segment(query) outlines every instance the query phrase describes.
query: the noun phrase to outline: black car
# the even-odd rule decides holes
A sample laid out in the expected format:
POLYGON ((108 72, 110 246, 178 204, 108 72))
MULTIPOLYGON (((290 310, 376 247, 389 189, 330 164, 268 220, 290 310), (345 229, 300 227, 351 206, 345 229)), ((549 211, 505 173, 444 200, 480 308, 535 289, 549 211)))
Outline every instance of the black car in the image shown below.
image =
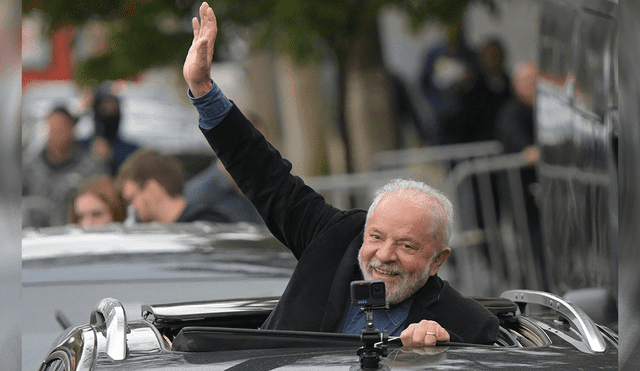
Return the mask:
POLYGON ((252 297, 265 295, 278 296, 282 293, 297 261, 266 229, 252 224, 214 224, 196 222, 168 226, 154 223, 129 226, 117 223, 102 227, 82 228, 74 225, 24 230, 22 242, 22 303, 23 307, 22 370, 36 370, 62 329, 87 322, 93 306, 104 297, 117 297, 126 311, 130 321, 140 319, 140 306, 149 303, 197 301, 252 297))
POLYGON ((361 335, 290 331, 278 331, 258 329, 275 306, 295 267, 295 258, 264 227, 248 224, 216 224, 197 222, 166 226, 154 223, 129 226, 117 223, 102 227, 82 228, 75 226, 23 230, 23 370, 87 370, 197 370, 350 369, 373 364, 382 369, 522 369, 532 367, 547 369, 617 368, 617 332, 597 324, 582 310, 564 298, 544 292, 525 290, 506 291, 498 298, 478 298, 500 321, 499 339, 493 346, 446 343, 419 349, 403 348, 398 338, 389 338, 375 329, 375 323, 361 335))
POLYGON ((608 328, 597 325, 579 308, 562 298, 548 293, 526 290, 511 290, 494 299, 477 299, 498 317, 501 324, 497 343, 490 346, 450 343, 439 343, 434 347, 404 348, 398 338, 390 338, 374 330, 374 341, 368 343, 364 331, 362 335, 257 329, 277 304, 277 297, 152 305, 142 305, 140 320, 130 321, 121 303, 112 297, 101 300, 91 313, 89 323, 67 329, 57 341, 40 367, 40 371, 123 370, 284 370, 489 370, 501 369, 508 370, 545 369, 550 370, 617 369, 618 336, 608 328))

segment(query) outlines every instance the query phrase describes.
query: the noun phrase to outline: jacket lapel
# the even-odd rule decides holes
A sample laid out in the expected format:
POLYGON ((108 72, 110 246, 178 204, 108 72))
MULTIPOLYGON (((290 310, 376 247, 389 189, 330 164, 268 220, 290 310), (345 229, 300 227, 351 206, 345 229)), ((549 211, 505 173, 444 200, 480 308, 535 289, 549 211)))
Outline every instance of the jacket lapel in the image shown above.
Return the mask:
POLYGON ((404 325, 405 329, 410 323, 416 323, 423 319, 430 320, 435 320, 436 315, 426 308, 428 308, 438 302, 443 285, 442 280, 437 275, 429 278, 425 284, 415 295, 415 297, 404 325))
POLYGON ((338 330, 342 320, 350 303, 350 282, 354 280, 363 279, 359 267, 357 257, 363 241, 363 232, 354 239, 350 243, 337 270, 334 278, 332 282, 330 294, 322 321, 320 331, 334 332, 338 330))

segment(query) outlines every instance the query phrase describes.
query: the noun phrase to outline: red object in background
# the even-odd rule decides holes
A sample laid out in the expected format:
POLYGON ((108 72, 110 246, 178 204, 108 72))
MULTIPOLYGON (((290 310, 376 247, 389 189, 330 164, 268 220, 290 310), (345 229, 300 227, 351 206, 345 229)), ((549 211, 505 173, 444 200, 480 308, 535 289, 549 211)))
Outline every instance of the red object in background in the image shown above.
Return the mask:
POLYGON ((35 82, 57 80, 66 80, 73 79, 74 75, 74 62, 72 56, 73 26, 67 26, 59 29, 52 34, 50 39, 51 49, 50 62, 44 69, 36 70, 23 69, 22 76, 22 83, 23 91, 30 83, 35 82))

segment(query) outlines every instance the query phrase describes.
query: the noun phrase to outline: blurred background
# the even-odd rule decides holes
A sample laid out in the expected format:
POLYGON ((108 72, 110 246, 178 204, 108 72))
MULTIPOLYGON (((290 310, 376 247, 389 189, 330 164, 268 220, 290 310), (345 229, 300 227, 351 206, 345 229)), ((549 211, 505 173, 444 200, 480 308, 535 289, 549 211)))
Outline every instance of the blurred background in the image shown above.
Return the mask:
POLYGON ((20 370, 21 343, 19 340, 21 336, 21 259, 20 240, 21 236, 20 205, 20 132, 19 127, 21 91, 20 86, 20 4, 10 0, 0 0, 0 88, 4 92, 0 98, 0 231, 2 237, 0 241, 0 317, 7 319, 6 326, 0 335, 0 358, 7 369, 20 370))
MULTIPOLYGON (((440 274, 466 295, 496 295, 508 288, 542 289, 561 295, 578 292, 572 299, 612 298, 623 320, 638 324, 638 274, 618 269, 618 262, 637 262, 639 174, 638 66, 638 18, 640 10, 633 1, 565 0, 366 1, 222 0, 212 3, 220 28, 211 75, 227 96, 262 126, 265 136, 292 162, 294 171, 339 207, 367 207, 374 188, 397 176, 425 181, 445 191, 458 207, 452 259, 440 274)), ((23 138, 2 146, 4 174, 17 173, 16 162, 28 163, 39 155, 47 143, 46 117, 55 106, 64 105, 77 120, 74 129, 75 140, 89 142, 102 135, 96 125, 96 97, 113 94, 120 102, 118 135, 122 140, 178 157, 190 178, 216 161, 197 127, 197 113, 188 100, 181 68, 191 40, 190 23, 200 3, 187 1, 26 0, 22 2, 22 109, 17 111, 19 95, 15 73, 1 75, 9 93, 3 100, 3 138, 23 138)), ((4 44, 13 42, 19 51, 19 22, 2 11, 4 44)), ((31 201, 23 186, 22 228, 42 227, 28 208, 42 205, 31 201)), ((18 192, 16 183, 3 183, 3 195, 18 192)), ((638 341, 634 332, 626 333, 630 351, 638 341)), ((2 202, 15 211, 17 198, 8 196, 2 202)), ((621 365, 632 364, 631 352, 622 352, 621 365)), ((5 72, 18 63, 2 57, 5 72)), ((9 227, 17 220, 5 216, 9 227)))

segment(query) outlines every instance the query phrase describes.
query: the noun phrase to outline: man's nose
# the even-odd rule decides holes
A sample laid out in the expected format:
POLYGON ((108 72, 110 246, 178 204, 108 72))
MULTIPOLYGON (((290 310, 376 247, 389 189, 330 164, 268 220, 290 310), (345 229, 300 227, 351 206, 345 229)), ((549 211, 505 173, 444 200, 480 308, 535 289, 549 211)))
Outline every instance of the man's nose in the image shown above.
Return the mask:
POLYGON ((392 262, 397 260, 396 251, 396 247, 393 241, 388 240, 381 244, 379 248, 376 252, 376 257, 382 262, 392 262))

